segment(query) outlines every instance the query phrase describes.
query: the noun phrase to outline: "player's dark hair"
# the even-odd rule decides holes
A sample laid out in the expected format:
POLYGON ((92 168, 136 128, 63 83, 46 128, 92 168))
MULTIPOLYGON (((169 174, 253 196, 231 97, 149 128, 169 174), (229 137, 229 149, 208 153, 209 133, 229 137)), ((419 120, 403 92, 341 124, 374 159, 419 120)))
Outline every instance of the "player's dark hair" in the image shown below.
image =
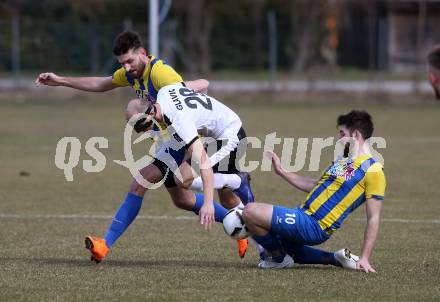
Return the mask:
POLYGON ((142 42, 140 36, 137 32, 129 31, 124 31, 116 36, 116 37, 113 44, 113 53, 117 56, 125 54, 131 49, 135 50, 142 46, 142 42))
POLYGON ((427 58, 428 64, 433 67, 440 70, 440 44, 437 44, 432 47, 428 53, 427 58))
POLYGON ((364 139, 369 139, 372 135, 374 130, 374 126, 372 120, 372 118, 368 112, 364 111, 357 110, 353 110, 348 113, 344 115, 340 115, 337 120, 337 126, 344 126, 348 128, 352 133, 355 129, 359 131, 364 139))
MULTIPOLYGON (((144 132, 148 130, 154 122, 152 118, 150 121, 146 122, 147 119, 145 118, 140 118, 135 124, 133 128, 138 133, 144 132)), ((149 103, 147 108, 144 114, 148 115, 153 111, 155 114, 156 112, 156 107, 151 103, 149 103)))

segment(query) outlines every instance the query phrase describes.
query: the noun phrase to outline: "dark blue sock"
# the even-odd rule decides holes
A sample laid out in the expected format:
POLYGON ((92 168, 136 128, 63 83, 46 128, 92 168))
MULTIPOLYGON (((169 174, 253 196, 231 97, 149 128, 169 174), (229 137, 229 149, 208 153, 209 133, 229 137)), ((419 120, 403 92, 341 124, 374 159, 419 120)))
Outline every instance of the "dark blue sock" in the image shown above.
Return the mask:
POLYGON ((252 236, 253 239, 259 244, 265 248, 265 250, 272 254, 272 258, 276 261, 281 263, 285 256, 285 252, 278 239, 270 233, 269 233, 263 236, 252 236))
POLYGON ((306 264, 319 264, 328 265, 328 264, 336 266, 341 266, 334 256, 334 253, 328 252, 318 249, 302 245, 304 246, 298 246, 293 249, 293 256, 295 263, 306 264))
POLYGON ((110 248, 121 235, 122 235, 138 214, 142 204, 143 197, 128 193, 128 194, 118 210, 105 236, 105 240, 108 247, 110 248))
MULTIPOLYGON (((215 219, 216 222, 222 222, 228 211, 228 210, 223 207, 218 203, 214 201, 215 219)), ((195 193, 196 199, 196 201, 194 206, 192 210, 196 215, 198 215, 201 207, 203 206, 204 200, 204 195, 199 193, 195 193)))

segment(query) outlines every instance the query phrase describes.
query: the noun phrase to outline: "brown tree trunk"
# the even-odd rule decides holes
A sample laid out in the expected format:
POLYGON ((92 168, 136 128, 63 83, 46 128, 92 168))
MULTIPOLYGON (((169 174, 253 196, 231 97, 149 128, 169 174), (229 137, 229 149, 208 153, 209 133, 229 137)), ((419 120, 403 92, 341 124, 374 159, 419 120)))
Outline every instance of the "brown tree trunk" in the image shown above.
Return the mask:
POLYGON ((185 6, 186 10, 186 40, 187 42, 185 46, 187 56, 189 61, 188 64, 188 71, 191 77, 199 77, 210 72, 211 66, 210 48, 211 18, 209 7, 206 0, 193 0, 191 1, 187 1, 185 6))
POLYGON ((254 32, 254 41, 255 63, 255 70, 262 70, 264 67, 263 61, 264 61, 262 48, 263 48, 263 29, 262 25, 264 13, 264 9, 268 0, 254 0, 249 4, 251 4, 252 16, 253 20, 254 32))
POLYGON ((299 0, 290 2, 291 24, 291 33, 293 36, 292 49, 296 49, 295 55, 292 62, 291 69, 295 72, 302 72, 305 68, 309 56, 311 43, 313 34, 313 26, 318 22, 322 22, 319 18, 323 3, 319 0, 311 1, 299 0))

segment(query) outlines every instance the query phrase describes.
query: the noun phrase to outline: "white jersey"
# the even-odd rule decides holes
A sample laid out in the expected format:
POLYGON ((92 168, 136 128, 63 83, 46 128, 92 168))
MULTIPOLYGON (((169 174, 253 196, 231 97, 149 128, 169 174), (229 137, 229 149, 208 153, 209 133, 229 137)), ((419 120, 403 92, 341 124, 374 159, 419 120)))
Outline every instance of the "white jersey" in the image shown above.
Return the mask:
POLYGON ((237 147, 239 140, 237 134, 242 126, 242 122, 237 114, 225 105, 218 101, 214 98, 204 94, 195 92, 179 83, 163 87, 158 91, 157 102, 161 108, 161 112, 165 123, 171 125, 177 135, 188 146, 197 139, 199 135, 217 140, 226 140, 227 144, 216 153, 210 157, 211 163, 213 166, 226 156, 237 147))

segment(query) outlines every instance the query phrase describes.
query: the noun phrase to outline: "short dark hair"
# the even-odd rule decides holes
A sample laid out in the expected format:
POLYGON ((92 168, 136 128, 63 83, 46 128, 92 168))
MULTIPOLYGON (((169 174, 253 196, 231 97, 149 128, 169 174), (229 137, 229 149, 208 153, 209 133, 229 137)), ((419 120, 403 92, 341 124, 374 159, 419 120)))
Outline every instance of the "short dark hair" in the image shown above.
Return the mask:
POLYGON ((346 126, 352 133, 355 129, 359 131, 364 139, 368 139, 373 135, 374 127, 371 116, 368 112, 359 110, 353 110, 348 113, 344 115, 340 115, 337 120, 337 126, 346 126))
POLYGON ((119 34, 118 34, 114 40, 113 47, 113 53, 117 56, 125 54, 131 49, 135 50, 139 48, 139 47, 143 47, 141 39, 139 33, 131 31, 125 31, 119 34))
POLYGON ((440 70, 440 44, 436 44, 438 45, 434 45, 429 51, 427 57, 428 64, 436 69, 440 70))

